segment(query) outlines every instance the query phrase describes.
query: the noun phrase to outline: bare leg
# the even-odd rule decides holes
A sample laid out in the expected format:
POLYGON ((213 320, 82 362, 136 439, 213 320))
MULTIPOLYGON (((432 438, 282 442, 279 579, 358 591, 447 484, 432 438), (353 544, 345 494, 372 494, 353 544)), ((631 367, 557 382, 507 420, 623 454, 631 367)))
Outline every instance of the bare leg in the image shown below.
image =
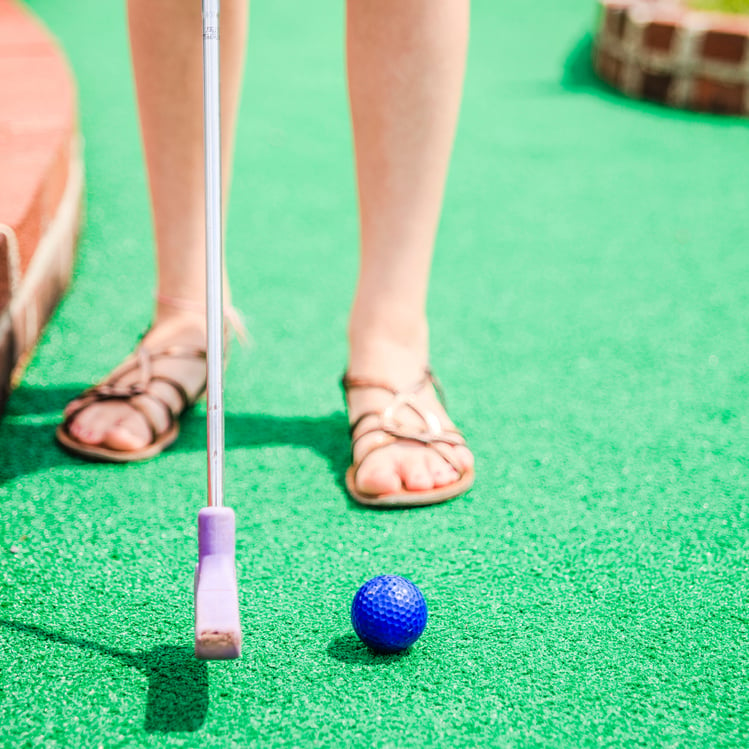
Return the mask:
MULTIPOLYGON (((354 376, 383 380, 401 388, 418 381, 428 362, 428 331, 425 309, 430 266, 461 97, 469 24, 469 0, 349 0, 347 6, 347 37, 349 90, 356 156, 361 224, 361 269, 349 325, 350 358, 349 371, 354 376)), ((427 489, 448 484, 457 477, 455 470, 433 452, 412 443, 400 443, 373 453, 362 466, 356 482, 360 490, 379 495, 406 489, 427 489)), ((386 394, 373 390, 351 392, 349 402, 351 419, 368 410, 381 407, 386 394)), ((465 467, 472 465, 472 454, 464 447, 455 447, 455 458, 465 467)), ((431 393, 423 396, 446 424, 451 423, 431 393)), ((365 452, 368 445, 365 437, 356 448, 365 452)))
MULTIPOLYGON (((182 0, 127 0, 132 54, 143 141, 151 196, 158 271, 158 294, 187 302, 186 307, 157 302, 152 328, 143 342, 153 349, 175 344, 205 346, 204 300, 205 296, 202 40, 201 3, 182 0)), ((223 0, 221 11, 221 82, 225 189, 228 185, 247 28, 248 3, 244 0, 223 0)), ((110 402, 88 406, 75 419, 68 430, 78 440, 119 450, 135 450, 149 443, 151 435, 143 416, 125 402, 110 402)), ((183 383, 189 393, 199 387, 205 375, 205 367, 200 362, 178 359, 161 363, 159 372, 183 383)), ((152 388, 177 408, 179 401, 170 385, 154 384, 152 388)), ((165 417, 157 407, 152 416, 164 424, 165 417)))

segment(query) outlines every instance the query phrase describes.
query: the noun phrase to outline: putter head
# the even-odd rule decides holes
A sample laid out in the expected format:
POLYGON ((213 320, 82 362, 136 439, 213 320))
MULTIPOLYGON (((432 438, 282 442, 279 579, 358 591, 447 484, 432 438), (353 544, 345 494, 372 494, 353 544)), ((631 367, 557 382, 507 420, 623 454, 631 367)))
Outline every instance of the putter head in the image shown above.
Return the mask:
POLYGON ((197 658, 207 660, 226 660, 240 657, 242 639, 239 614, 235 559, 235 520, 233 510, 225 507, 205 507, 199 512, 198 521, 199 560, 196 566, 194 583, 195 633, 195 654, 197 658))

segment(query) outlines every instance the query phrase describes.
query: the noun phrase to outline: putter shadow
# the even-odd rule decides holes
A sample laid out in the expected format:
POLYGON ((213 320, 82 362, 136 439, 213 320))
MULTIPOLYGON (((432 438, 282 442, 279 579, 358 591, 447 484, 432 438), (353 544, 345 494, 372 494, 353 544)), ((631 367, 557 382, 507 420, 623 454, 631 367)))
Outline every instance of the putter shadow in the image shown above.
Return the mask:
POLYGON ((365 645, 352 633, 347 634, 334 638, 330 641, 326 649, 328 656, 333 659, 351 665, 364 665, 374 667, 382 667, 408 657, 409 650, 392 654, 379 654, 372 651, 365 645))
POLYGON ((109 656, 118 660, 126 666, 137 669, 147 674, 149 682, 144 724, 144 730, 149 733, 176 733, 193 732, 199 730, 205 722, 209 704, 209 685, 207 664, 195 658, 191 648, 184 646, 162 645, 143 652, 127 652, 85 639, 72 637, 34 625, 4 619, 0 619, 0 626, 18 633, 34 636, 41 640, 65 646, 71 646, 109 656))
POLYGON ((144 654, 144 667, 149 677, 149 684, 144 727, 148 733, 194 732, 202 727, 206 719, 209 703, 209 684, 207 663, 195 658, 191 648, 183 646, 164 645, 156 647, 144 654))

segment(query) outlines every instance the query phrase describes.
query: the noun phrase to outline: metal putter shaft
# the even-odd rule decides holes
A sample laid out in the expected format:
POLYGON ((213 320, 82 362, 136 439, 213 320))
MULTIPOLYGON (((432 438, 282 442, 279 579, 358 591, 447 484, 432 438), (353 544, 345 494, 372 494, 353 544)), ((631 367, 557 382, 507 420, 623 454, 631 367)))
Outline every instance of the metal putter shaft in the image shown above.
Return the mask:
POLYGON ((195 655, 202 659, 220 660, 238 658, 241 653, 241 640, 235 558, 235 519, 233 511, 223 505, 224 451, 223 362, 224 343, 221 170, 219 43, 219 0, 202 0, 203 32, 206 234, 207 389, 208 505, 199 512, 198 521, 199 558, 194 579, 195 637, 195 655))

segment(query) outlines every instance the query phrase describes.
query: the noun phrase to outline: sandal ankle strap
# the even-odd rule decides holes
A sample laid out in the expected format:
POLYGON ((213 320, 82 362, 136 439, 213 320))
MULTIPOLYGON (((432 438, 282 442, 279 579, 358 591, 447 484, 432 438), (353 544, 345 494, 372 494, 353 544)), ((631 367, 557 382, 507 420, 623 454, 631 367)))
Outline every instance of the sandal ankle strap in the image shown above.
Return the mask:
MULTIPOLYGON (((249 338, 248 333, 241 314, 237 308, 231 305, 224 305, 224 315, 225 319, 241 344, 244 346, 248 345, 249 338)), ((170 296, 160 293, 156 293, 154 297, 156 301, 170 307, 181 310, 205 314, 206 308, 204 304, 191 300, 170 296)))
POLYGON ((428 365, 422 376, 416 383, 404 388, 398 388, 384 381, 374 380, 364 377, 354 377, 347 372, 341 377, 340 384, 346 397, 352 389, 360 389, 371 388, 384 390, 396 396, 414 395, 430 384, 434 387, 441 405, 446 409, 446 399, 442 385, 428 365))

